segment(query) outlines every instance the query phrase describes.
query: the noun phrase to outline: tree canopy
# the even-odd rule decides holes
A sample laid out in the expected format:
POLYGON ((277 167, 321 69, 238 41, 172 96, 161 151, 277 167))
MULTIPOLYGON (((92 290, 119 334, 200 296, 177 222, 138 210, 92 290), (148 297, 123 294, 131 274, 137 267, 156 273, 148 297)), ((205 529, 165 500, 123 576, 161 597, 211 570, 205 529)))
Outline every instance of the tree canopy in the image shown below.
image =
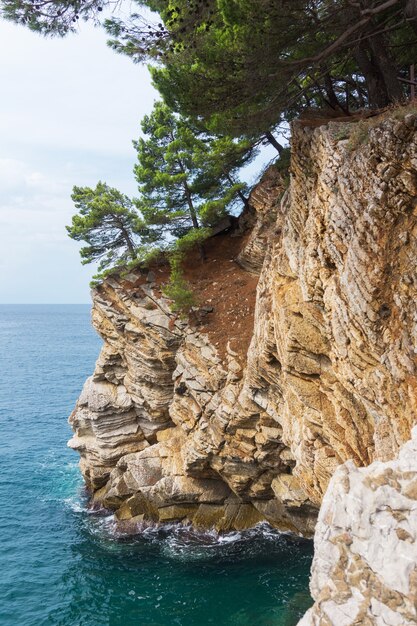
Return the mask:
MULTIPOLYGON (((135 61, 150 63, 154 82, 170 107, 181 114, 195 118, 208 132, 256 138, 271 130, 283 120, 291 119, 306 107, 327 107, 342 113, 365 106, 383 107, 402 98, 406 90, 406 67, 415 60, 417 48, 417 0, 140 0, 138 11, 125 18, 105 19, 105 26, 111 38, 110 45, 117 51, 131 56, 135 61)), ((78 19, 98 19, 104 9, 118 4, 111 0, 0 0, 2 15, 49 35, 61 35, 75 28, 78 19)))
MULTIPOLYGON (((138 0, 139 10, 128 17, 105 19, 105 26, 111 38, 109 44, 117 51, 132 57, 134 61, 150 63, 154 83, 171 109, 196 119, 209 132, 247 137, 255 140, 308 107, 324 107, 345 113, 365 106, 383 107, 402 98, 407 89, 407 68, 417 57, 417 0, 138 0)), ((76 28, 78 19, 98 20, 104 9, 120 5, 113 0, 0 0, 2 15, 47 35, 62 35, 76 28)))
POLYGON ((381 107, 401 99, 404 91, 398 77, 407 65, 415 60, 416 40, 412 26, 416 24, 411 2, 395 0, 319 0, 315 1, 295 0, 222 0, 190 3, 184 0, 173 3, 161 0, 151 2, 153 8, 158 8, 164 21, 167 36, 158 38, 149 37, 140 43, 136 40, 134 24, 122 27, 114 20, 108 23, 108 29, 114 36, 113 47, 140 60, 147 58, 160 60, 151 69, 154 82, 166 101, 174 109, 199 118, 212 131, 255 136, 296 115, 305 107, 327 106, 341 113, 364 105, 381 107))
POLYGON ((137 254, 137 239, 139 235, 146 238, 146 228, 134 208, 131 200, 124 194, 102 182, 98 182, 95 188, 73 186, 72 199, 79 213, 73 216, 71 226, 66 227, 68 234, 73 240, 85 242, 87 245, 81 248, 80 253, 83 265, 99 260, 99 272, 118 263, 125 263, 136 258, 137 254))
POLYGON ((165 103, 157 102, 151 114, 144 118, 142 124, 143 137, 134 143, 138 156, 138 162, 134 169, 135 176, 139 184, 140 198, 137 205, 147 225, 154 228, 161 238, 168 234, 176 238, 181 238, 192 229, 197 230, 202 227, 208 227, 219 221, 237 200, 246 201, 244 194, 245 186, 237 180, 237 171, 256 154, 249 142, 232 140, 228 137, 212 137, 194 127, 191 121, 174 114, 165 103))
POLYGON ((193 126, 191 122, 175 114, 163 102, 157 102, 152 113, 143 119, 141 127, 144 136, 134 143, 139 158, 134 172, 139 185, 140 198, 133 200, 105 183, 99 182, 95 188, 74 186, 72 198, 78 211, 67 230, 70 238, 87 243, 80 251, 83 264, 99 261, 99 275, 108 268, 146 264, 146 257, 157 249, 168 251, 173 260, 173 274, 178 279, 170 286, 177 291, 180 280, 180 260, 185 249, 198 245, 204 258, 202 243, 210 233, 210 226, 218 222, 236 203, 245 204, 247 200, 245 195, 246 185, 238 181, 238 170, 256 155, 256 151, 248 141, 239 141, 226 137, 213 137, 193 126))

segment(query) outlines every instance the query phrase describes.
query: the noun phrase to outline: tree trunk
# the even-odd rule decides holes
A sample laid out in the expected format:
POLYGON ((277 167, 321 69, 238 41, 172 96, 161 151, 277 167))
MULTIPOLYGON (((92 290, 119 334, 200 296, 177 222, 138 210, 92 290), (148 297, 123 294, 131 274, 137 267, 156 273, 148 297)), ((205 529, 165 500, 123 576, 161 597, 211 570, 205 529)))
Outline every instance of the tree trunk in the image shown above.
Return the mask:
POLYGON ((130 254, 133 260, 136 258, 136 250, 134 246, 131 238, 123 223, 120 219, 117 219, 116 222, 122 233, 122 235, 125 241, 130 254))
POLYGON ((342 106, 339 102, 335 92, 333 86, 332 80, 330 75, 327 71, 324 76, 324 86, 328 102, 331 108, 337 111, 338 109, 345 112, 342 106))
MULTIPOLYGON (((199 229, 200 227, 198 220, 196 211, 192 200, 192 196, 186 180, 184 182, 184 189, 191 218, 194 229, 199 229)), ((205 251, 203 244, 199 243, 198 246, 199 251, 201 260, 204 261, 206 260, 206 256, 205 251)))
POLYGON ((136 257, 136 251, 131 241, 129 236, 127 234, 127 237, 125 239, 132 259, 135 259, 136 257))
POLYGON ((243 204, 246 209, 250 209, 250 207, 249 203, 248 198, 245 197, 243 193, 239 190, 238 192, 238 196, 239 196, 243 204))
POLYGON ((385 107, 390 103, 385 84, 384 78, 377 64, 376 64, 371 50, 368 41, 365 40, 360 42, 354 51, 354 55, 362 74, 365 78, 368 94, 369 106, 372 108, 381 108, 385 107))
MULTIPOLYGON (((183 184, 185 194, 188 206, 189 207, 189 211, 193 226, 195 229, 199 229, 200 226, 198 220, 197 215, 192 199, 192 195, 186 179, 184 179, 183 184)), ((201 260, 204 262, 206 258, 204 246, 200 243, 198 246, 199 251, 201 260)), ((182 161, 178 157, 178 164, 182 173, 185 175, 186 174, 186 170, 182 161)))
POLYGON ((360 108, 365 108, 366 104, 365 102, 363 89, 359 82, 357 74, 354 80, 354 81, 358 95, 359 105, 360 108))
POLYGON ((194 228, 198 229, 200 227, 198 221, 197 216, 194 205, 193 204, 191 193, 188 186, 186 182, 184 184, 185 193, 192 223, 194 228))
MULTIPOLYGON (((248 198, 245 197, 241 190, 238 190, 237 193, 243 204, 246 209, 250 209, 248 198)), ((236 183, 235 182, 229 174, 223 170, 224 173, 227 179, 232 186, 236 183)))
MULTIPOLYGON (((373 29, 378 30, 378 26, 375 16, 359 32, 362 38, 352 51, 361 73, 365 79, 368 96, 368 103, 371 108, 382 108, 401 99, 402 93, 401 87, 397 77, 397 72, 386 46, 384 34, 369 35, 373 29)), ((341 24, 347 26, 359 22, 367 10, 371 13, 376 9, 374 0, 359 0, 358 4, 341 12, 341 24)))
POLYGON ((417 0, 407 0, 405 8, 405 15, 408 22, 416 34, 417 32, 417 0))
POLYGON ((404 94, 397 76, 398 72, 391 58, 386 46, 383 34, 378 34, 369 38, 369 43, 372 54, 373 61, 378 67, 383 78, 388 99, 390 103, 400 102, 404 94))
POLYGON ((271 132, 268 131, 265 133, 265 137, 269 142, 278 152, 281 155, 284 148, 275 138, 271 132))

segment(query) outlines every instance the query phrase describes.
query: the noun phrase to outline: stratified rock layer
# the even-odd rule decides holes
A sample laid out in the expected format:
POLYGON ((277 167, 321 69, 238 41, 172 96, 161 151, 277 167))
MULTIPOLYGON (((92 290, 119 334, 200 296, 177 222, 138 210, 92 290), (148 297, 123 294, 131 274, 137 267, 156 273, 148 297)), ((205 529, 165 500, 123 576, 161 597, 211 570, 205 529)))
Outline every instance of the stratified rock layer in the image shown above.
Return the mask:
POLYGON ((291 185, 285 193, 278 172, 272 168, 250 196, 256 219, 251 235, 237 259, 242 271, 260 272, 252 340, 246 359, 228 347, 226 360, 207 335, 175 318, 156 284, 141 284, 135 275, 126 280, 107 279, 94 293, 93 323, 105 341, 93 378, 87 383, 71 419, 76 434, 69 444, 81 453, 81 468, 95 499, 115 510, 119 520, 181 520, 222 529, 246 527, 265 519, 277 527, 310 535, 328 482, 338 466, 350 458, 359 466, 392 459, 409 436, 416 409, 416 205, 417 177, 416 116, 366 123, 355 135, 354 126, 333 123, 314 129, 296 123, 293 127, 291 185), (353 129, 352 140, 339 140, 353 129))

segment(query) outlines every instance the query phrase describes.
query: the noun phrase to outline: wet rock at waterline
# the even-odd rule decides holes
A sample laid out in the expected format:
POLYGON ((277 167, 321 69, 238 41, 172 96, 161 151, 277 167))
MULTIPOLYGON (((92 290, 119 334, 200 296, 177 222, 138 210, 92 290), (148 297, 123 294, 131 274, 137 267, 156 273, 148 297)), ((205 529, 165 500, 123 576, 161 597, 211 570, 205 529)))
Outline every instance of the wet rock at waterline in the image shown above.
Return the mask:
MULTIPOLYGON (((180 521, 223 530, 248 527, 264 520, 278 528, 312 536, 319 509, 332 476, 347 472, 348 481, 364 468, 392 462, 409 439, 416 413, 416 259, 417 146, 414 116, 376 118, 366 126, 366 142, 336 121, 314 128, 300 122, 293 125, 291 183, 287 190, 279 173, 272 167, 251 194, 252 211, 241 220, 241 230, 227 236, 241 244, 234 257, 229 287, 236 289, 234 300, 242 306, 239 322, 252 314, 250 348, 234 329, 224 298, 225 273, 214 275, 215 262, 200 272, 212 291, 202 306, 213 306, 213 312, 201 319, 201 326, 174 316, 156 281, 108 279, 94 293, 93 321, 105 342, 96 370, 71 419, 75 433, 71 445, 81 452, 81 468, 96 500, 115 511, 118 520, 180 521), (256 298, 250 299, 249 281, 257 280, 256 298)), ((347 571, 349 559, 339 562, 339 549, 350 551, 349 539, 343 531, 337 547, 332 544, 332 557, 339 565, 327 570, 317 556, 312 588, 317 602, 310 623, 340 626, 341 613, 330 613, 323 602, 335 603, 351 625, 354 611, 346 608, 360 602, 366 624, 412 623, 413 614, 400 612, 413 601, 411 587, 393 590, 393 604, 383 592, 370 596, 366 590, 374 579, 365 573, 371 568, 376 581, 384 580, 388 560, 371 566, 365 549, 354 553, 352 570, 347 571), (314 581, 327 574, 328 598, 319 597, 314 581), (356 594, 355 576, 362 581, 363 602, 356 594)), ((329 499, 329 516, 321 519, 317 536, 331 535, 338 498, 329 499)), ((401 491, 401 487, 382 488, 380 505, 388 511, 401 491)), ((400 546, 415 535, 398 520, 394 531, 400 546)), ((405 514, 414 525, 411 506, 405 514)))

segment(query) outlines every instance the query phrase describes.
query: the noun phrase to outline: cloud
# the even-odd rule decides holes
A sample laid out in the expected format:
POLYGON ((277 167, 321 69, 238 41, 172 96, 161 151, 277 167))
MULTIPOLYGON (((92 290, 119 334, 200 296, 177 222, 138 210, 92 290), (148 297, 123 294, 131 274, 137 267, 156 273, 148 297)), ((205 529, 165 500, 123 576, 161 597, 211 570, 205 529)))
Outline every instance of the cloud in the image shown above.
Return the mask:
POLYGON ((48 195, 62 192, 66 185, 63 181, 58 182, 55 178, 33 168, 31 164, 17 159, 4 157, 0 159, 0 208, 2 198, 8 197, 12 194, 17 194, 23 198, 25 196, 40 193, 44 193, 48 195))
POLYGON ((60 39, 50 39, 42 38, 29 30, 4 21, 0 26, 0 35, 3 47, 9 53, 0 57, 0 78, 2 86, 2 97, 0 103, 0 136, 4 142, 23 142, 41 147, 46 146, 62 149, 99 150, 115 155, 125 155, 131 148, 131 141, 138 133, 140 119, 149 111, 156 96, 145 67, 134 65, 128 58, 116 54, 106 46, 106 37, 103 30, 81 22, 79 34, 60 39))
POLYGON ((15 159, 7 158, 2 158, 0 161, 0 183, 2 188, 14 187, 20 183, 24 177, 23 171, 24 169, 24 163, 15 159))
POLYGON ((67 237, 65 225, 70 223, 74 208, 70 196, 73 185, 94 185, 101 179, 131 195, 137 191, 132 172, 135 156, 131 141, 138 136, 140 119, 150 111, 156 97, 146 70, 106 48, 104 32, 83 23, 80 34, 63 39, 45 39, 22 27, 3 21, 0 25, 0 39, 5 53, 0 58, 0 83, 3 89, 0 104, 0 298, 2 302, 88 302, 89 278, 95 268, 80 266, 78 244, 67 237))

